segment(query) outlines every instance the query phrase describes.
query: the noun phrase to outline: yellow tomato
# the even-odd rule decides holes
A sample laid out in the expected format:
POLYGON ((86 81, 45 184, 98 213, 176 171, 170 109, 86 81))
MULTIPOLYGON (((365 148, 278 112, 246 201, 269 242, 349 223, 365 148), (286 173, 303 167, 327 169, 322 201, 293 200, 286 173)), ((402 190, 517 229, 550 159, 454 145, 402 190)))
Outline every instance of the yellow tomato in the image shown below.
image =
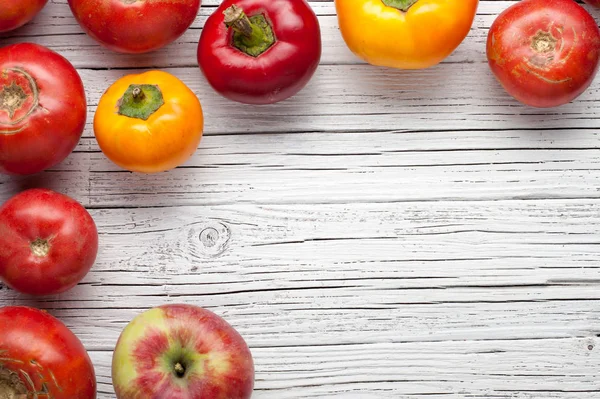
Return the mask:
POLYGON ((430 67, 440 62, 453 52, 464 39, 470 30, 477 10, 478 0, 335 0, 336 7, 342 35, 348 46, 357 56, 374 65, 405 69, 418 69, 430 67))
POLYGON ((194 93, 181 81, 171 74, 161 71, 151 71, 140 74, 129 75, 117 80, 101 97, 94 119, 94 132, 100 148, 108 158, 121 167, 134 172, 153 173, 165 171, 176 167, 188 160, 197 148, 202 136, 204 120, 200 102, 194 93))

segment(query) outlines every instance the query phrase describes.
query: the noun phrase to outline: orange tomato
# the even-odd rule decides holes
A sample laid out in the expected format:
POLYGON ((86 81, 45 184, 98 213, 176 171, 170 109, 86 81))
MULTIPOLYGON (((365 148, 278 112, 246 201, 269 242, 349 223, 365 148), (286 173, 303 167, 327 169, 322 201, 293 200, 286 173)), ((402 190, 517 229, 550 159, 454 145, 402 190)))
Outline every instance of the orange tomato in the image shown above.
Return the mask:
POLYGON ((121 167, 131 171, 145 173, 156 173, 175 168, 190 158, 197 148, 202 136, 204 122, 201 104, 195 94, 181 81, 171 74, 161 71, 151 71, 140 74, 126 76, 116 81, 101 97, 94 119, 94 132, 100 148, 108 158, 121 167))
POLYGON ((420 69, 436 65, 452 53, 464 39, 470 30, 477 10, 478 0, 335 0, 336 7, 342 35, 350 50, 370 64, 403 69, 420 69))

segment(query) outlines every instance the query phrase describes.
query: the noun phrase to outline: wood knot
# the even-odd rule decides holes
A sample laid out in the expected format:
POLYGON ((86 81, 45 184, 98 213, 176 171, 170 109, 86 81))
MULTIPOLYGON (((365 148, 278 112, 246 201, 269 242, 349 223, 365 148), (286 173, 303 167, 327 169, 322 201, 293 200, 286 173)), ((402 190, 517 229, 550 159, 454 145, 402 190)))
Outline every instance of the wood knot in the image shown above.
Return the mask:
POLYGON ((208 248, 211 248, 215 246, 219 238, 219 233, 215 228, 211 227, 204 229, 200 234, 200 239, 204 246, 208 248))
POLYGON ((198 237, 200 244, 200 253, 205 256, 212 257, 216 257, 224 253, 227 248, 231 235, 228 227, 222 223, 216 222, 217 223, 212 223, 201 230, 198 237))

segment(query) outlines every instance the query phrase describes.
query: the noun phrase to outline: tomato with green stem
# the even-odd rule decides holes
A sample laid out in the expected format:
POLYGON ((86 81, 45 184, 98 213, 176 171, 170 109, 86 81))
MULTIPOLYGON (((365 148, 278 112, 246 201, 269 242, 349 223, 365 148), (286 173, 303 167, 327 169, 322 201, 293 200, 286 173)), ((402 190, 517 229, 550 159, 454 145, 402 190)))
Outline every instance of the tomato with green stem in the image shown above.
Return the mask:
POLYGON ((251 104, 271 104, 287 99, 298 93, 310 81, 318 66, 321 55, 321 41, 320 26, 316 15, 305 0, 225 0, 206 22, 199 41, 197 56, 200 67, 212 87, 223 96, 235 101, 251 104))

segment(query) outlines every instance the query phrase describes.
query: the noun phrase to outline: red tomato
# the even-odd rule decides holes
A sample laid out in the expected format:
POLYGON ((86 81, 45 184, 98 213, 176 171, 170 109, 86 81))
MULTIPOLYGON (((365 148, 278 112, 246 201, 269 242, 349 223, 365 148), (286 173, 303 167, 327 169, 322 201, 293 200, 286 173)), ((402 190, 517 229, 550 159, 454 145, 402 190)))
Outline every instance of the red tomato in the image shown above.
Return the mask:
POLYGON ((322 47, 319 22, 314 12, 305 0, 224 0, 219 7, 208 19, 202 31, 197 52, 198 61, 201 69, 212 87, 223 96, 235 101, 252 104, 269 104, 284 100, 298 93, 308 82, 316 71, 320 60, 322 47))
POLYGON ((190 27, 197 15, 201 4, 201 0, 154 0, 150 1, 122 0, 68 0, 71 9, 78 22, 89 35, 104 46, 114 51, 126 53, 142 53, 156 50, 172 42, 179 37, 190 27))
POLYGON ((489 64, 496 77, 509 94, 525 104, 537 107, 555 107, 569 102, 577 97, 589 87, 598 69, 600 58, 600 31, 594 20, 586 10, 572 0, 522 0, 501 13, 490 29, 487 42, 487 53, 489 64))
POLYGON ((30 21, 40 12, 47 2, 47 0, 0 0, 0 32, 5 32, 16 29, 24 25, 30 21))
POLYGON ((60 55, 44 47, 29 43, 5 46, 0 51, 0 172, 11 174, 33 174, 53 166, 64 160, 76 146, 84 130, 87 108, 84 88, 81 79, 71 64, 60 55))
POLYGON ((75 286, 88 272, 96 259, 98 247, 98 237, 95 223, 87 211, 76 201, 64 195, 45 189, 32 189, 17 194, 0 207, 0 278, 10 287, 24 293, 35 295, 47 295, 63 292, 75 286))
POLYGON ((79 340, 62 322, 43 311, 27 307, 2 307, 0 311, 0 390, 0 398, 47 399, 96 399, 96 383, 94 369, 86 350, 79 340))

